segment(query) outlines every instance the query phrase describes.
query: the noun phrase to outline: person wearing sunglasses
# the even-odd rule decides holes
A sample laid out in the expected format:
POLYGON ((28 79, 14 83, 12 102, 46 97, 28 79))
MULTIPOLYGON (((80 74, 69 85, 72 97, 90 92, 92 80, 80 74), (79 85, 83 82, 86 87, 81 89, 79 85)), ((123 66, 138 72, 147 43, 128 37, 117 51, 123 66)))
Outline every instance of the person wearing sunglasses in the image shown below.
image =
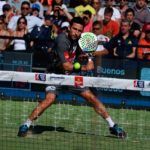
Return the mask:
POLYGON ((34 26, 41 26, 43 23, 43 21, 39 18, 35 16, 31 15, 30 14, 31 10, 30 5, 30 3, 26 1, 24 1, 23 3, 22 1, 21 10, 21 15, 17 16, 13 16, 10 21, 7 27, 8 27, 9 31, 11 32, 15 31, 15 30, 17 26, 17 22, 20 17, 23 16, 27 19, 27 28, 29 32, 31 32, 34 26))
MULTIPOLYGON (((25 17, 23 16, 19 18, 17 22, 17 25, 16 29, 12 34, 13 37, 17 37, 20 38, 18 37, 22 38, 26 35, 28 31, 27 28, 27 21, 25 17)), ((23 39, 14 39, 12 42, 13 46, 13 50, 18 51, 23 51, 27 50, 26 41, 23 39)))

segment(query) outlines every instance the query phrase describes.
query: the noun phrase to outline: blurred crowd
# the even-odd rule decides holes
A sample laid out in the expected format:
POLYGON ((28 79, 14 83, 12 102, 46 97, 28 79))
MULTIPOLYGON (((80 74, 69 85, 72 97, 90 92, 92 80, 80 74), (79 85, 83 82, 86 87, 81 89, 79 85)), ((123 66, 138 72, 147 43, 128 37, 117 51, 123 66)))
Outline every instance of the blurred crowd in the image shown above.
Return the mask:
POLYGON ((33 50, 37 60, 43 61, 43 64, 46 64, 46 58, 49 59, 47 56, 51 53, 55 40, 60 33, 65 32, 66 34, 69 32, 70 22, 73 17, 78 16, 82 17, 84 21, 85 25, 83 32, 91 32, 95 33, 98 39, 99 43, 95 56, 101 51, 105 48, 112 49, 112 56, 119 58, 132 58, 145 59, 150 60, 150 11, 148 7, 149 0, 135 0, 135 2, 130 5, 128 0, 24 0, 0 0, 0 52, 9 50, 18 51, 31 51, 33 50), (145 45, 142 47, 135 47, 138 45, 145 45), (109 42, 106 47, 102 45, 109 42), (121 46, 125 44, 131 46, 121 46), (6 36, 5 39, 1 37, 6 36), (13 38, 7 38, 7 36, 11 37, 13 38))

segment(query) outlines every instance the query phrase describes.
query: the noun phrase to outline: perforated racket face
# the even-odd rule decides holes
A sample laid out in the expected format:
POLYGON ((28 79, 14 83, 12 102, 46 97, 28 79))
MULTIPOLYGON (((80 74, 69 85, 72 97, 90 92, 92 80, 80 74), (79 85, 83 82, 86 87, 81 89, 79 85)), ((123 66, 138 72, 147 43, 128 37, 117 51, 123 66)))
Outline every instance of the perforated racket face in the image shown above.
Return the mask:
POLYGON ((96 50, 97 48, 97 38, 95 34, 90 32, 86 32, 81 34, 81 38, 79 40, 79 45, 80 47, 83 51, 89 53, 87 52, 92 52, 96 50))

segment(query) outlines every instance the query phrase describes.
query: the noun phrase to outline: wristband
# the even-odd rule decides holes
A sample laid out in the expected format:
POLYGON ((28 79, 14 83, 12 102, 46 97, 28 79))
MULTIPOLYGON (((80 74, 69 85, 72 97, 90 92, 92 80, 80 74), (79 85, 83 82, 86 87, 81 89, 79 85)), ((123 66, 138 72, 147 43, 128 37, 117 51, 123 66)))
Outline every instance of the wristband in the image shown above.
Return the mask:
POLYGON ((89 63, 91 60, 92 62, 92 58, 88 58, 89 63))

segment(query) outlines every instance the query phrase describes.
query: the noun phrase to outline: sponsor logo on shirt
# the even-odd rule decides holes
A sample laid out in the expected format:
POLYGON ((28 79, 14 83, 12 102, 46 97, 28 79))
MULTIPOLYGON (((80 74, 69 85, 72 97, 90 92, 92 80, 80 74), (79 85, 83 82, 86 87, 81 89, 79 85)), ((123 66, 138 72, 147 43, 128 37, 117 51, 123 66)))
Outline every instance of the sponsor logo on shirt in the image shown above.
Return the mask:
POLYGON ((145 87, 144 82, 145 81, 138 80, 134 80, 134 87, 140 88, 144 88, 145 87))
POLYGON ((46 81, 46 74, 40 73, 41 74, 38 73, 36 74, 35 75, 35 80, 42 81, 46 81))
POLYGON ((64 51, 64 54, 66 61, 71 62, 73 62, 75 58, 76 54, 75 55, 75 50, 74 50, 70 52, 68 51, 64 51))

